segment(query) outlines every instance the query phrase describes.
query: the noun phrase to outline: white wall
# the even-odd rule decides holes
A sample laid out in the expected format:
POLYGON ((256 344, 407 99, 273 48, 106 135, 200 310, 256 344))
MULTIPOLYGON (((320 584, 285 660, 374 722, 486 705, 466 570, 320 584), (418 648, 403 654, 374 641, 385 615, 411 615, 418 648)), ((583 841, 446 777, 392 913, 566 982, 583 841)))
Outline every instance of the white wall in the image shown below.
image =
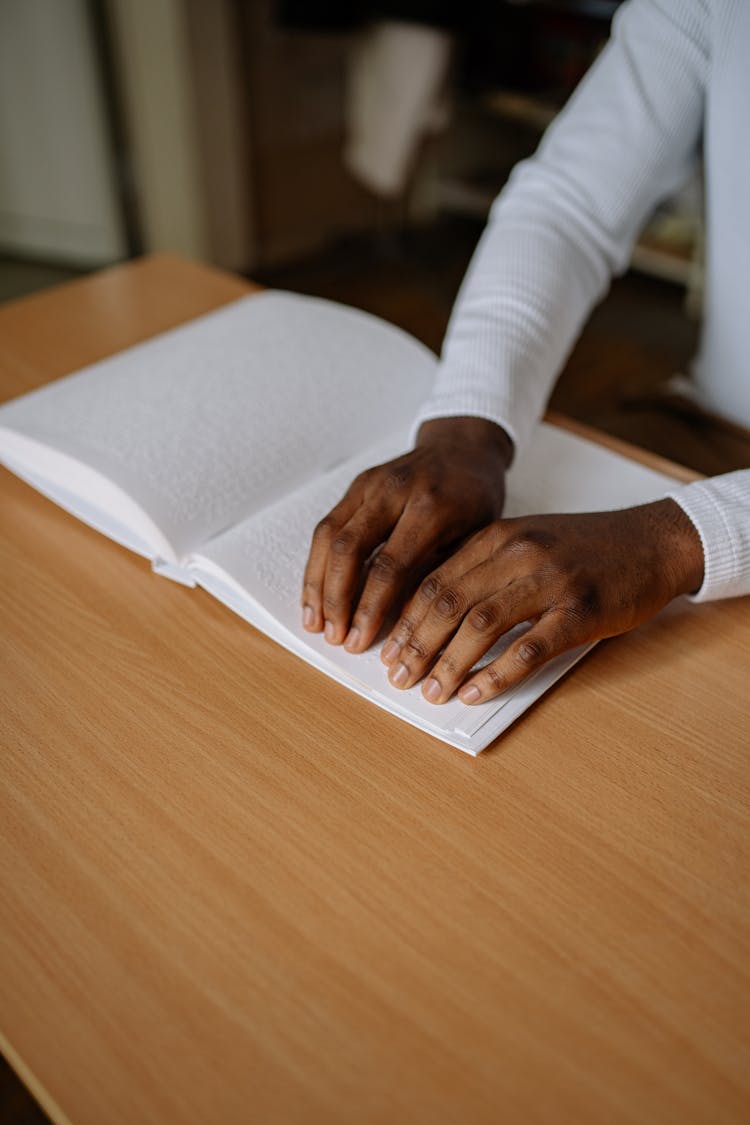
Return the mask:
POLYGON ((0 0, 0 250, 16 255, 98 266, 124 256, 125 248, 91 28, 88 21, 85 0, 0 0))

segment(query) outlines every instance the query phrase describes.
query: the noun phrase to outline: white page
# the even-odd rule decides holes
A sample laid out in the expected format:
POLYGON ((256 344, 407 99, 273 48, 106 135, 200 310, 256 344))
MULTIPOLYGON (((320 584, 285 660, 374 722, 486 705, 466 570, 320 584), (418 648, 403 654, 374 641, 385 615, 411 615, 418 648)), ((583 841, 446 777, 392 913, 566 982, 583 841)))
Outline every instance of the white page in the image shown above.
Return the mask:
POLYGON ((507 496, 504 513, 506 517, 527 514, 606 511, 633 506, 659 498, 676 483, 674 479, 557 426, 542 423, 537 428, 531 442, 515 459, 507 480, 507 496))
MULTIPOLYGON (((249 620, 307 660, 375 702, 462 749, 474 754, 487 745, 586 651, 585 647, 557 659, 526 683, 491 702, 470 708, 456 698, 438 707, 425 701, 418 685, 404 692, 390 686, 376 646, 356 657, 301 628, 299 598, 303 570, 314 524, 340 497, 356 472, 403 452, 408 437, 405 431, 370 449, 328 474, 219 536, 195 557, 192 564, 197 581, 249 620)), ((542 425, 509 475, 506 515, 612 509, 659 498, 672 483, 671 479, 553 426, 542 425)), ((503 637, 482 663, 495 657, 511 640, 503 637)))
MULTIPOLYGON (((436 357, 406 333, 364 313, 318 299, 270 291, 244 298, 0 407, 0 461, 14 437, 13 468, 39 480, 43 476, 40 453, 46 446, 80 462, 114 485, 133 499, 145 515, 135 534, 142 539, 155 524, 165 540, 153 550, 175 560, 239 519, 346 458, 400 422, 407 425, 431 385, 436 357), (19 463, 19 449, 27 451, 28 465, 19 463)), ((125 511, 112 511, 113 519, 125 522, 125 511)), ((45 489, 54 496, 54 478, 45 489)), ((86 519, 85 503, 77 514, 86 519)))
POLYGON ((33 462, 27 457, 14 458, 12 453, 16 440, 24 445, 26 441, 15 434, 8 434, 5 463, 8 468, 38 491, 87 524, 132 551, 147 558, 153 558, 154 545, 161 541, 157 527, 148 528, 144 538, 140 533, 142 514, 127 496, 121 495, 105 480, 75 461, 70 461, 61 454, 55 455, 56 468, 60 468, 58 459, 65 459, 65 472, 56 476, 44 471, 48 466, 47 448, 36 450, 33 462), (40 463, 44 468, 38 473, 26 467, 28 463, 40 463), (113 511, 123 512, 124 520, 112 516, 113 511), (78 488, 82 476, 86 477, 84 491, 78 488), (59 480, 66 480, 71 487, 60 485, 59 480))

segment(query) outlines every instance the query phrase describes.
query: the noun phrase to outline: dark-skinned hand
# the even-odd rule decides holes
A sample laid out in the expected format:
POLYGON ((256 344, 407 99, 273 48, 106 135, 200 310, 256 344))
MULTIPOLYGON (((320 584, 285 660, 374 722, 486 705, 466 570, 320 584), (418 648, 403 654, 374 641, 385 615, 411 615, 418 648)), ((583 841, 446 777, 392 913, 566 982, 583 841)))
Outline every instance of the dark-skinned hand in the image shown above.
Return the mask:
POLYGON ((568 515, 548 515, 499 520, 481 530, 419 585, 390 634, 381 653, 391 684, 406 689, 424 677, 423 696, 435 704, 447 701, 455 692, 468 704, 482 703, 508 689, 556 655, 589 642, 628 631, 651 617, 677 595, 697 591, 703 580, 703 551, 698 533, 680 507, 671 498, 621 511, 568 515), (493 662, 471 674, 472 667, 504 633, 523 622, 531 622, 530 628, 493 662))
POLYGON ((373 643, 389 611, 414 585, 414 574, 423 573, 438 554, 501 515, 504 497, 504 475, 512 454, 511 442, 501 428, 486 419, 466 417, 433 420, 422 424, 415 449, 399 458, 358 475, 343 498, 315 529, 304 577, 302 597, 303 626, 311 632, 323 632, 331 644, 344 644, 347 650, 358 654, 373 643))

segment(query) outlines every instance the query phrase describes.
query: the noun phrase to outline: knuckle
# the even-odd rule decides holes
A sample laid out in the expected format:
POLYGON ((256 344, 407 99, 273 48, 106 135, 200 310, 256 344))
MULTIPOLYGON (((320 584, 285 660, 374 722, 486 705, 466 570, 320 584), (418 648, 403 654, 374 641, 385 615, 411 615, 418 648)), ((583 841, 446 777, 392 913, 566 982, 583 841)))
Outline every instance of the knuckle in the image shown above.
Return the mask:
POLYGON ((396 464, 389 467, 386 473, 384 482, 386 489, 393 491, 401 491, 409 485, 413 479, 413 469, 407 464, 396 464))
POLYGON ((507 542, 505 549, 513 553, 522 555, 537 554, 547 555, 554 549, 558 542, 558 538, 553 532, 532 526, 522 528, 515 532, 507 542))
POLYGON ((397 636, 402 644, 403 642, 412 635, 416 628, 416 623, 410 616, 402 616, 398 624, 397 631, 397 636))
POLYGON ((374 557, 370 565, 370 574, 380 581, 390 581, 398 577, 402 572, 404 567, 392 554, 384 550, 380 550, 374 557))
POLYGON ((336 555, 343 556, 354 554, 357 548, 357 541, 355 535, 350 532, 342 531, 331 540, 330 547, 331 552, 336 555))
POLYGON ((491 604, 484 604, 475 607, 468 616, 467 621, 470 628, 479 633, 485 633, 496 628, 499 622, 496 609, 491 604))
POLYGON ((505 690, 507 681, 493 665, 489 665, 483 672, 490 686, 492 691, 498 694, 505 690))
POLYGON ((433 573, 426 578, 421 584, 419 588, 419 596, 426 601, 431 602, 438 596, 443 587, 443 583, 438 573, 433 573))
POLYGON ((534 637, 530 637, 521 642, 517 650, 517 657, 522 666, 529 668, 535 667, 546 659, 548 654, 548 646, 540 638, 534 637))
POLYGON ((447 587, 435 598, 433 607, 436 615, 442 619, 447 621, 451 621, 464 615, 465 609, 465 601, 461 593, 453 587, 447 587))
POLYGON ((504 528, 503 521, 497 520, 483 526, 478 529, 472 537, 472 540, 482 544, 487 551, 491 553, 497 548, 502 546, 507 537, 504 528))
POLYGON ((314 536, 317 538, 327 538, 334 532, 334 522, 330 514, 322 518, 317 524, 314 530, 314 536))
POLYGON ((422 517, 431 515, 442 507, 441 498, 441 489, 435 485, 431 485, 420 488, 410 503, 422 517))
POLYGON ((426 659, 429 654, 428 646, 417 636, 411 636, 404 646, 404 651, 407 656, 413 657, 420 662, 426 659))
POLYGON ((370 481, 374 474, 375 470, 371 468, 359 472, 352 481, 349 489, 349 493, 352 494, 362 490, 370 481))
POLYGON ((326 595, 323 600, 323 608, 325 616, 334 616, 340 613, 343 608, 344 604, 341 598, 330 595, 326 595))

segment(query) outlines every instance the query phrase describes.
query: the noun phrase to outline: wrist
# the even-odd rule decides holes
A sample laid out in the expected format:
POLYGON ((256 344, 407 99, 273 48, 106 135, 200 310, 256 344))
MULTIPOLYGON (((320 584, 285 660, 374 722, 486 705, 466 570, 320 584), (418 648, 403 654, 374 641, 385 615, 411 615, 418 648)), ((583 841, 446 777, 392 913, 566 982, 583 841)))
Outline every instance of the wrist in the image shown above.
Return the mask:
POLYGON ((697 593, 703 583, 705 562, 702 543, 696 527, 678 503, 670 497, 649 506, 653 515, 658 521, 674 588, 674 596, 697 593))
POLYGON ((417 447, 439 444, 461 448, 478 447, 491 452, 498 457, 504 470, 510 466, 514 451, 513 443, 504 429, 495 422, 481 417, 466 416, 433 419, 423 422, 419 429, 416 443, 417 447))

